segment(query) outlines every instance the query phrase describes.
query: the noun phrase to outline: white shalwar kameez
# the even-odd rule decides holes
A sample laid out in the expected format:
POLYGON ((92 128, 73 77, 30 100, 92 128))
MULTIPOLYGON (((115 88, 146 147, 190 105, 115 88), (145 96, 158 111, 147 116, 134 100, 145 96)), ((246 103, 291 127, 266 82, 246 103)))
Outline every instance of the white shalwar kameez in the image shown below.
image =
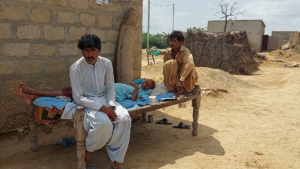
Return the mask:
POLYGON ((98 55, 97 62, 93 65, 88 64, 83 57, 74 63, 72 65, 70 69, 70 75, 73 97, 76 104, 85 107, 84 127, 88 134, 85 142, 87 151, 92 152, 102 148, 105 144, 109 156, 112 162, 117 161, 115 162, 123 163, 128 146, 130 138, 131 119, 126 109, 122 107, 119 103, 115 102, 114 80, 113 69, 111 61, 98 55), (111 106, 115 106, 115 111, 118 117, 113 121, 110 120, 105 113, 98 111, 103 105, 108 107, 111 106))

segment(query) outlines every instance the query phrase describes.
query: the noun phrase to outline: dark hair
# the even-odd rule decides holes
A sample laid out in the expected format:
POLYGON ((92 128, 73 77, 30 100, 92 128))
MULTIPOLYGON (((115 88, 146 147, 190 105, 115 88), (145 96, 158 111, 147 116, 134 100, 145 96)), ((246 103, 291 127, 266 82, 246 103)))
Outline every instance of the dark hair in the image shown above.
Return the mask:
POLYGON ((169 39, 172 39, 176 37, 178 41, 184 41, 184 36, 182 32, 180 31, 174 31, 169 35, 169 39))
POLYGON ((80 38, 77 45, 78 48, 81 49, 87 48, 94 47, 98 49, 101 49, 101 42, 100 38, 95 35, 91 34, 86 34, 80 38))

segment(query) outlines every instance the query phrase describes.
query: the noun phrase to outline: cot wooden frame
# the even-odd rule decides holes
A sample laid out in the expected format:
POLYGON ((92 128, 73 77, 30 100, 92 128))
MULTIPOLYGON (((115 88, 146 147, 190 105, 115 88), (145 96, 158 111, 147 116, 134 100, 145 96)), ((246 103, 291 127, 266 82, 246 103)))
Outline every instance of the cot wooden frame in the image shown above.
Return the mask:
MULTIPOLYGON (((142 114, 142 121, 146 123, 146 112, 153 111, 162 108, 186 102, 187 101, 192 100, 193 113, 192 132, 192 136, 197 136, 198 123, 198 119, 201 99, 201 90, 199 85, 195 85, 191 96, 186 96, 173 101, 160 102, 154 105, 150 105, 144 106, 134 110, 129 111, 130 116, 133 117, 138 114, 142 114)), ((84 109, 82 106, 78 106, 73 118, 74 124, 74 136, 76 141, 78 162, 77 163, 77 169, 86 169, 85 156, 85 143, 86 133, 83 126, 84 113, 84 109)), ((30 147, 32 151, 37 151, 38 148, 37 143, 37 126, 34 119, 35 106, 30 104, 29 109, 29 121, 30 137, 31 145, 30 147)))

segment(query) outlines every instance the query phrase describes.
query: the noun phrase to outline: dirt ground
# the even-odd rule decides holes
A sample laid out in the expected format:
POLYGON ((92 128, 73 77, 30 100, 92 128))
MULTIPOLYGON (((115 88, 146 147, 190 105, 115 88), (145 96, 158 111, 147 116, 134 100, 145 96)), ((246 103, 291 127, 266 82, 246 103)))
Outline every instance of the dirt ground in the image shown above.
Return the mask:
MULTIPOLYGON (((199 120, 198 136, 194 137, 191 134, 192 129, 174 129, 172 126, 138 122, 132 124, 131 139, 124 164, 124 168, 137 169, 201 168, 211 169, 300 169, 300 118, 299 114, 300 104, 300 68, 296 67, 290 68, 283 66, 287 63, 300 63, 300 54, 290 51, 277 51, 267 53, 262 53, 268 60, 262 60, 258 70, 249 76, 239 75, 232 75, 221 70, 202 67, 197 68, 200 86, 206 89, 201 101, 199 120), (227 90, 227 94, 217 89, 227 90)), ((72 137, 72 128, 68 127, 65 121, 61 121, 54 125, 39 125, 39 149, 36 153, 29 150, 30 142, 27 129, 5 134, 0 136, 0 169, 59 169, 76 169, 76 146, 65 147, 60 145, 59 141, 65 136, 72 137)), ((176 105, 148 113, 154 115, 154 121, 164 117, 176 124, 181 121, 187 124, 192 124, 192 111, 191 102, 187 102, 186 108, 180 108, 176 105)), ((143 51, 143 60, 142 77, 151 78, 162 83, 162 56, 155 57, 156 64, 147 65, 147 59, 143 51)), ((105 149, 102 149, 91 154, 98 169, 104 168, 108 169, 111 163, 105 149)))

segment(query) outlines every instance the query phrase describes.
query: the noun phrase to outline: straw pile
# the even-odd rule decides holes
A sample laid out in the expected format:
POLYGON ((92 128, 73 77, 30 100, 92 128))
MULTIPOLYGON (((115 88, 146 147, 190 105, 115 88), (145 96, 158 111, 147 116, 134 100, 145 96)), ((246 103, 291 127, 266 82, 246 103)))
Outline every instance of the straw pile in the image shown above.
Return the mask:
POLYGON ((219 69, 223 70, 232 74, 241 74, 250 75, 253 70, 257 69, 258 63, 254 59, 251 50, 247 35, 245 31, 227 33, 219 35, 205 33, 201 31, 196 32, 188 31, 185 37, 186 39, 185 46, 190 50, 193 55, 195 64, 198 67, 206 67, 219 69))

